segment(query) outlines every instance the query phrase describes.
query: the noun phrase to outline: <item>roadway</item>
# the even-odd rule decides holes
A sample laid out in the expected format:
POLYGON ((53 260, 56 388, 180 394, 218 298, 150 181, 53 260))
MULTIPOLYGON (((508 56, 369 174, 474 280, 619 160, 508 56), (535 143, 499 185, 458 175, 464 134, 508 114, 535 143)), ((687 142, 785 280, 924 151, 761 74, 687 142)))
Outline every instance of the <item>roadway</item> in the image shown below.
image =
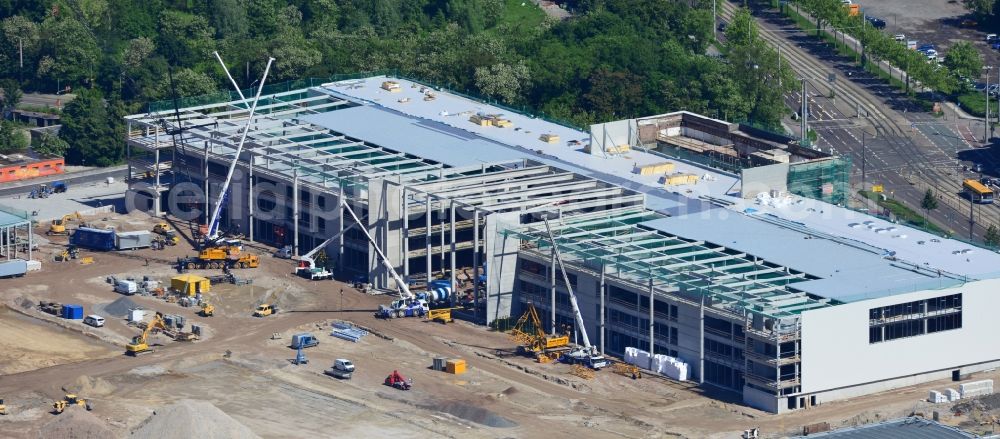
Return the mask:
MULTIPOLYGON (((853 164, 852 181, 857 189, 861 187, 863 166, 866 185, 883 184, 888 195, 919 211, 926 189, 932 189, 939 196, 939 208, 928 213, 932 221, 961 237, 968 237, 970 203, 961 196, 961 179, 979 177, 972 170, 978 162, 988 172, 995 172, 1000 161, 990 148, 982 148, 974 133, 982 132, 982 125, 950 115, 936 117, 919 109, 900 92, 881 79, 860 70, 852 58, 838 55, 829 45, 803 32, 776 10, 761 7, 753 12, 760 26, 760 37, 781 51, 782 57, 808 85, 806 93, 810 103, 810 127, 819 134, 818 147, 849 157, 853 164), (828 81, 830 73, 835 75, 835 81, 828 81)), ((1000 225, 1000 207, 976 205, 975 234, 981 237, 989 223, 1000 225)), ((786 103, 793 109, 799 109, 800 91, 786 95, 786 103)), ((738 6, 727 2, 722 4, 722 15, 728 19, 738 6)), ((798 122, 789 120, 788 124, 797 132, 798 122)))

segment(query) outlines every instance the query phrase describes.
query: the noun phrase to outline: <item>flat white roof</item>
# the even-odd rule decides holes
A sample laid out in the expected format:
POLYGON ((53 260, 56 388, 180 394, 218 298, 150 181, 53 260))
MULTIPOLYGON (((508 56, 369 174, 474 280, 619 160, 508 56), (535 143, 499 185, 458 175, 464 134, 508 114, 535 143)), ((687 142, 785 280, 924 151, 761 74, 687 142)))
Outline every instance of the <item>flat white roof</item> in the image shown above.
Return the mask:
MULTIPOLYGON (((739 191, 738 178, 718 171, 639 150, 616 156, 591 155, 583 150, 590 137, 589 133, 445 92, 434 91, 436 98, 426 102, 420 84, 406 80, 379 76, 324 84, 324 89, 333 95, 353 100, 416 120, 405 123, 407 133, 414 125, 445 136, 455 136, 454 130, 443 133, 438 124, 496 142, 502 149, 478 150, 451 150, 450 154, 478 157, 479 153, 486 154, 482 161, 505 159, 528 158, 647 194, 649 208, 673 214, 684 213, 710 208, 703 203, 689 201, 703 195, 719 196, 739 191), (668 161, 676 163, 676 171, 709 177, 692 184, 665 189, 657 176, 642 176, 634 172, 635 167, 668 161), (473 114, 499 114, 512 122, 513 127, 501 128, 474 124, 468 120, 473 114), (400 83, 400 92, 390 92, 380 87, 386 79, 400 83), (541 141, 539 137, 545 133, 559 135, 560 141, 552 144, 541 141)), ((377 121, 389 116, 383 115, 356 123, 335 122, 341 110, 329 113, 329 117, 311 116, 308 121, 350 135, 354 132, 368 132, 374 129, 386 131, 377 121)), ((409 149, 401 151, 424 156, 424 149, 404 135, 396 135, 391 144, 379 145, 391 149, 409 149)), ((391 133, 379 137, 393 137, 391 133)), ((452 160, 466 160, 455 156, 452 160)))

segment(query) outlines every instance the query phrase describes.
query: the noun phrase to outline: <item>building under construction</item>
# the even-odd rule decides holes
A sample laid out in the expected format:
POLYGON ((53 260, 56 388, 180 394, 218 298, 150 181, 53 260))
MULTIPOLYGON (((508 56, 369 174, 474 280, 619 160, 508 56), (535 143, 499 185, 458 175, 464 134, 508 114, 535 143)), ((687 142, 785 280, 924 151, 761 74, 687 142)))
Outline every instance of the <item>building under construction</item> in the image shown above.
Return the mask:
POLYGON ((129 116, 130 207, 202 221, 220 197, 223 229, 303 255, 333 236, 325 251, 340 279, 362 278, 382 289, 396 288, 358 226, 366 228, 399 274, 417 284, 439 277, 471 287, 483 275, 485 288, 470 297, 477 321, 484 324, 519 316, 527 302, 534 303, 551 331, 575 325, 567 288, 556 265, 553 243, 558 247, 592 342, 609 355, 622 356, 628 346, 678 358, 690 365, 694 381, 738 393, 748 405, 774 412, 799 409, 835 400, 998 366, 1000 349, 972 342, 1000 328, 986 310, 997 305, 989 292, 1000 284, 992 278, 1000 259, 997 254, 845 209, 850 162, 799 146, 786 137, 685 112, 592 125, 587 132, 483 103, 403 79, 372 77, 322 84, 266 95, 260 100, 228 194, 218 197, 249 112, 242 99, 129 116), (362 218, 360 226, 344 213, 345 202, 362 218))

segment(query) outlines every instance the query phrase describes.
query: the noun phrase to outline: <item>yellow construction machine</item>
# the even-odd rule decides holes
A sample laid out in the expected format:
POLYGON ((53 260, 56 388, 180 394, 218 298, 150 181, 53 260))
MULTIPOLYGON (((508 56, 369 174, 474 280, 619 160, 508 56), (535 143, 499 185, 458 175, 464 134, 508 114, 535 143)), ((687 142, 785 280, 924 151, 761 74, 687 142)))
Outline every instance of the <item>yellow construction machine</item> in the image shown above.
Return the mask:
POLYGON ((544 331, 536 309, 529 301, 526 312, 520 317, 515 326, 510 332, 512 339, 519 344, 518 349, 519 353, 533 356, 540 362, 546 363, 555 359, 564 351, 568 350, 569 340, 568 335, 554 336, 549 336, 544 331))
POLYGON ((191 269, 214 269, 226 267, 233 268, 255 268, 259 267, 260 260, 258 255, 247 253, 243 253, 236 247, 229 246, 225 247, 211 247, 203 250, 195 257, 186 258, 179 261, 182 268, 191 269))
POLYGON ((7 415, 7 412, 5 404, 3 399, 0 399, 0 415, 7 415))
POLYGON ((164 222, 160 222, 155 225, 152 231, 157 234, 162 235, 161 242, 163 244, 166 246, 170 246, 177 245, 180 240, 175 231, 171 227, 168 223, 164 222))
POLYGON ((78 212, 73 214, 68 214, 59 219, 55 219, 51 221, 50 227, 46 234, 50 236, 57 235, 69 235, 66 226, 70 221, 83 219, 82 217, 78 212))
POLYGON ((427 320, 438 322, 444 324, 451 323, 454 321, 450 312, 454 309, 460 309, 458 308, 442 308, 440 309, 433 309, 429 310, 427 316, 427 320))
POLYGON ((129 344, 126 345, 126 354, 132 356, 137 356, 141 354, 153 352, 152 351, 147 343, 148 336, 156 329, 167 330, 167 327, 163 319, 163 314, 156 312, 152 321, 146 324, 146 326, 141 335, 134 337, 129 344))
POLYGON ((202 302, 201 309, 199 313, 201 316, 206 317, 214 316, 214 305, 211 304, 206 302, 202 302))
POLYGON ((53 414, 61 414, 68 407, 75 405, 85 407, 88 411, 93 409, 90 402, 73 394, 66 394, 64 399, 53 402, 53 414))

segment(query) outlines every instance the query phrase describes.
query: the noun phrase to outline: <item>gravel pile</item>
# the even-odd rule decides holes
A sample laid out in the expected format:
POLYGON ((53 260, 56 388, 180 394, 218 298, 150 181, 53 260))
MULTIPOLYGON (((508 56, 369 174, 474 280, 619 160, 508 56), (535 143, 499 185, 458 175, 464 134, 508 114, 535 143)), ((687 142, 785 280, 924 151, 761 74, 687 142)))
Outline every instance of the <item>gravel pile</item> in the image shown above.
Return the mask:
POLYGON ((209 402, 192 400, 181 400, 176 403, 159 409, 132 433, 130 437, 137 439, 188 439, 192 438, 207 439, 261 439, 247 427, 234 419, 209 402))
POLYGON ((120 298, 110 303, 103 306, 104 313, 116 317, 126 317, 130 309, 139 308, 139 305, 127 297, 120 297, 120 298))
POLYGON ((50 421, 42 426, 39 432, 40 438, 90 439, 105 439, 115 437, 113 431, 100 419, 91 412, 86 411, 83 407, 72 406, 67 408, 65 412, 56 416, 50 421))

